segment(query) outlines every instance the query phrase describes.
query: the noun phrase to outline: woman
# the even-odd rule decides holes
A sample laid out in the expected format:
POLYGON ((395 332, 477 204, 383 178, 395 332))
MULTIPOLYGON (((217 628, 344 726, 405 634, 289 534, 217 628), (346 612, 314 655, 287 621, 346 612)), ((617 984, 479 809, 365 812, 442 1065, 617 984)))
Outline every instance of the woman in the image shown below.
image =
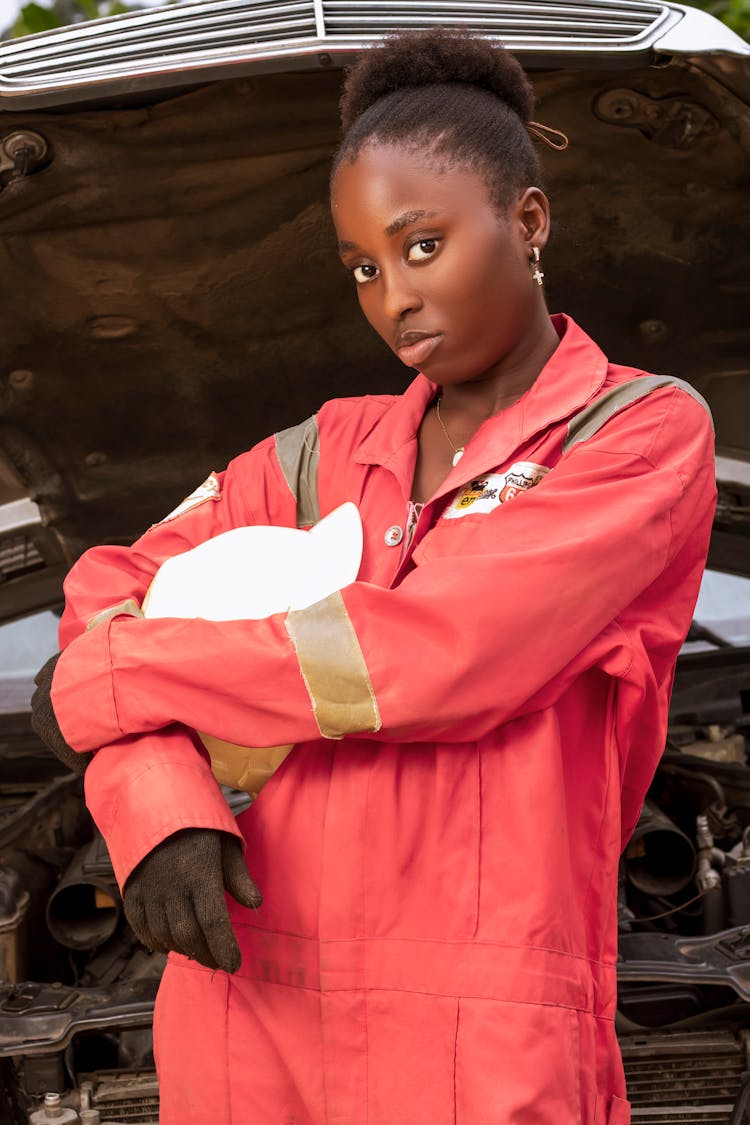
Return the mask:
POLYGON ((541 282, 550 215, 529 133, 533 93, 516 61, 479 38, 437 31, 399 36, 364 57, 350 74, 342 103, 345 136, 332 171, 331 202, 341 255, 368 321, 417 376, 403 394, 328 402, 314 419, 244 453, 129 549, 100 546, 84 555, 67 580, 61 659, 42 676, 35 721, 61 755, 97 751, 86 772, 88 805, 107 839, 132 925, 148 946, 172 951, 157 1005, 155 1032, 164 1123, 528 1123, 625 1123, 630 1119, 614 1028, 617 865, 663 747, 669 690, 676 656, 689 625, 707 549, 714 502, 711 425, 704 403, 687 387, 612 363, 570 318, 548 315, 541 282), (359 580, 313 607, 257 622, 141 620, 137 608, 161 561, 229 528, 250 523, 294 525, 312 491, 323 515, 348 499, 359 505, 366 538, 359 580), (252 807, 234 823, 190 730, 196 728, 243 745, 297 744, 252 807))

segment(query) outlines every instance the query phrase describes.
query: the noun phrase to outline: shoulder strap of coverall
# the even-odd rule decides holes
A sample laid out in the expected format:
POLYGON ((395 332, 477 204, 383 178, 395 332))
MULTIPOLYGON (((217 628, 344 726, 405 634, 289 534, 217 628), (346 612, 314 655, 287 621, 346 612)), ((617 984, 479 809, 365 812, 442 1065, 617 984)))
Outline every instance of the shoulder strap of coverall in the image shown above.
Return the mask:
MULTIPOLYGON (((301 423, 275 434, 276 453, 284 476, 297 504, 297 527, 310 527, 320 519, 317 483, 319 452, 319 431, 315 415, 301 423)), ((616 386, 592 402, 570 420, 562 449, 563 454, 567 453, 572 447, 594 436, 616 413, 658 389, 665 387, 678 387, 703 406, 711 419, 710 408, 705 400, 691 384, 672 376, 642 376, 616 386)))
POLYGON ((297 507, 297 528, 308 528, 320 520, 318 492, 319 431, 315 414, 301 423, 275 434, 275 445, 277 457, 284 477, 296 501, 297 507))
POLYGON ((573 446, 594 436, 607 421, 622 409, 662 387, 679 387, 704 407, 711 419, 711 412, 707 402, 691 384, 672 376, 642 376, 618 385, 596 399, 575 416, 568 423, 567 433, 562 449, 563 454, 567 453, 573 446))

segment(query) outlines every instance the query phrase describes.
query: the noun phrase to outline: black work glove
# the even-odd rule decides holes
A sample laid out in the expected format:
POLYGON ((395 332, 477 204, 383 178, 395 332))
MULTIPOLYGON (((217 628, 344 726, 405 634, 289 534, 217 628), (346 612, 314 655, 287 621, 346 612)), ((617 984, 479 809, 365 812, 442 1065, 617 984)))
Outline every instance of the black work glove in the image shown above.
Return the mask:
POLYGON ((177 951, 210 968, 233 973, 240 967, 241 955, 230 921, 224 894, 225 889, 244 907, 258 907, 262 901, 261 894, 248 873, 239 839, 221 830, 193 828, 179 831, 169 836, 139 863, 128 878, 123 893, 123 903, 126 916, 137 937, 149 949, 162 952, 177 951))
POLYGON ((35 676, 34 681, 37 686, 31 701, 31 726, 38 736, 69 769, 78 774, 83 774, 93 755, 89 753, 79 753, 69 746, 64 738, 55 715, 51 699, 51 688, 55 668, 61 654, 59 652, 48 660, 35 676))

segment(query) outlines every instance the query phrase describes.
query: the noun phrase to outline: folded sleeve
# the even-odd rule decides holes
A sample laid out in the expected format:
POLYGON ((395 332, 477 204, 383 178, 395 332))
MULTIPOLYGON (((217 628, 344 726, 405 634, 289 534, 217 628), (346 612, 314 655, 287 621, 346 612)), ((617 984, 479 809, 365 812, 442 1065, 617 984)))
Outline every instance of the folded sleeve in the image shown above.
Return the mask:
MULTIPOLYGON (((52 704, 64 714, 71 714, 87 733, 84 742, 95 742, 97 751, 85 774, 86 803, 107 844, 120 887, 138 862, 170 834, 186 827, 221 829, 241 837, 221 789, 212 774, 208 756, 191 729, 177 724, 163 724, 159 730, 125 737, 114 720, 112 690, 100 697, 90 710, 90 697, 78 683, 66 692, 56 675, 53 681, 52 704)), ((143 597, 162 562, 234 526, 257 522, 256 507, 262 511, 266 492, 273 491, 294 511, 281 485, 270 439, 233 462, 225 472, 211 474, 180 506, 140 537, 132 547, 101 546, 84 553, 65 581, 66 606, 60 627, 60 644, 64 652, 84 639, 96 656, 95 665, 108 658, 108 631, 113 621, 138 620, 143 597)))
POLYGON ((123 738, 98 750, 85 772, 85 794, 87 806, 106 842, 118 883, 122 889, 131 872, 146 855, 171 834, 186 828, 216 829, 236 835, 244 843, 231 811, 212 773, 207 757, 195 744, 194 736, 186 729, 174 725, 156 733, 123 738))
MULTIPOLYGON (((239 744, 260 746, 351 734, 414 741, 475 739, 535 706, 568 667, 592 665, 608 627, 671 566, 675 583, 694 578, 706 553, 715 498, 712 431, 706 411, 683 392, 669 388, 623 411, 592 441, 576 446, 538 486, 486 515, 439 521, 415 553, 416 568, 393 590, 357 582, 310 608, 258 622, 114 618, 100 639, 79 638, 59 662, 57 676, 67 695, 80 691, 89 713, 100 708, 101 722, 85 728, 68 712, 60 725, 75 747, 88 750, 123 735, 156 730, 175 721, 239 744)), ((666 606, 644 600, 644 612, 663 615, 678 645, 690 622, 666 606)))

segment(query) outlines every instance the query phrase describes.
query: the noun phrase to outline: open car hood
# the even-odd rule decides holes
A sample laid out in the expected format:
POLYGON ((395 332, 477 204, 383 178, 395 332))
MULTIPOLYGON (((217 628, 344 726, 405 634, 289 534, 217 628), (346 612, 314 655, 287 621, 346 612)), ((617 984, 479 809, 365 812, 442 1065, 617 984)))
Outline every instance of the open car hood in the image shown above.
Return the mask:
POLYGON ((0 45, 0 333, 0 620, 59 602, 62 576, 79 552, 97 542, 128 542, 180 501, 200 480, 269 432, 299 421, 331 396, 399 390, 411 376, 362 320, 348 277, 337 262, 327 202, 329 164, 337 140, 341 67, 395 26, 466 22, 509 44, 531 71, 539 99, 536 118, 569 134, 566 152, 541 151, 553 210, 553 237, 544 262, 549 307, 571 313, 614 360, 689 379, 708 399, 716 420, 720 498, 711 557, 714 567, 750 575, 750 395, 747 248, 750 238, 747 192, 750 133, 750 47, 696 10, 658 3, 514 4, 254 3, 219 0, 103 20, 0 45))

